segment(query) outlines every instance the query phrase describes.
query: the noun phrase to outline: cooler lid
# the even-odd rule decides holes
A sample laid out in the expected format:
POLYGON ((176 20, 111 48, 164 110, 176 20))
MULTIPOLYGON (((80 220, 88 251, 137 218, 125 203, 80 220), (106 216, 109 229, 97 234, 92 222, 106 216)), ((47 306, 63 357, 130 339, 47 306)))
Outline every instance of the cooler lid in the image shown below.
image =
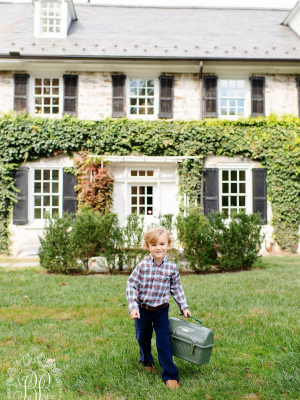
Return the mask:
POLYGON ((169 320, 169 331, 172 336, 190 343, 200 347, 212 347, 214 343, 214 336, 212 330, 201 326, 172 316, 169 320))

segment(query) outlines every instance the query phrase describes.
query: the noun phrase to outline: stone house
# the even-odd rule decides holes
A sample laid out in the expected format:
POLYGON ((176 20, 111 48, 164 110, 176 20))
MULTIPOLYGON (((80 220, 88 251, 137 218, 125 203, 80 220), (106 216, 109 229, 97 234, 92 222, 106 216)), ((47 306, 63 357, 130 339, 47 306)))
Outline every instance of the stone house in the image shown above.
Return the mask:
MULTIPOLYGON (((51 118, 60 118, 65 112, 89 120, 99 120, 108 117, 117 118, 123 116, 148 120, 161 118, 183 120, 214 118, 236 119, 242 116, 266 116, 271 113, 299 115, 300 9, 299 3, 291 10, 237 8, 149 7, 99 6, 91 0, 85 4, 71 0, 25 0, 21 3, 0 2, 0 112, 23 111, 51 118)), ((38 235, 43 230, 44 213, 67 210, 76 211, 76 196, 73 177, 63 171, 64 166, 72 166, 72 161, 66 154, 24 163, 16 176, 16 185, 20 189, 10 229, 13 234, 13 254, 34 254, 38 247, 38 235)), ((177 164, 184 159, 179 157, 117 156, 107 156, 115 176, 114 209, 119 215, 122 223, 130 212, 139 212, 149 221, 160 214, 179 212, 177 164)), ((244 210, 249 213, 261 211, 267 241, 271 240, 271 208, 267 201, 266 172, 257 162, 249 159, 210 156, 205 159, 206 175, 205 212, 215 209, 225 211, 230 215, 231 210, 244 210)))

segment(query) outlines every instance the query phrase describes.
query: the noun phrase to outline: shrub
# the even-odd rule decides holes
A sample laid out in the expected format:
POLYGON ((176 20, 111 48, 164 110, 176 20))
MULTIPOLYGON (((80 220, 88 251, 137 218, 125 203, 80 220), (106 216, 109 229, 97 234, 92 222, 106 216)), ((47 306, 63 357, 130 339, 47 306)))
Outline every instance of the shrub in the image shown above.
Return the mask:
POLYGON ((233 214, 230 221, 226 220, 226 216, 220 213, 216 213, 208 217, 213 231, 213 241, 216 247, 218 254, 218 264, 220 268, 226 270, 231 269, 248 268, 252 267, 254 263, 258 258, 258 253, 260 249, 262 241, 260 215, 259 214, 233 214))
POLYGON ((217 254, 213 242, 213 231, 207 219, 203 214, 199 214, 199 210, 193 209, 195 210, 190 210, 189 214, 185 217, 181 215, 178 216, 176 224, 178 232, 178 238, 184 249, 185 254, 190 267, 194 269, 197 272, 203 271, 211 268, 212 265, 216 263, 217 254))
POLYGON ((73 269, 78 269, 79 267, 74 256, 74 248, 70 236, 70 229, 72 225, 73 214, 64 213, 62 217, 54 216, 53 219, 48 218, 45 225, 43 237, 39 236, 40 244, 39 252, 40 264, 42 267, 54 272, 59 272, 67 274, 73 269))
POLYGON ((132 214, 127 216, 126 225, 123 229, 123 253, 124 261, 126 265, 130 270, 134 269, 137 264, 144 258, 147 253, 147 251, 143 249, 143 238, 145 231, 145 225, 143 217, 136 214, 132 214))

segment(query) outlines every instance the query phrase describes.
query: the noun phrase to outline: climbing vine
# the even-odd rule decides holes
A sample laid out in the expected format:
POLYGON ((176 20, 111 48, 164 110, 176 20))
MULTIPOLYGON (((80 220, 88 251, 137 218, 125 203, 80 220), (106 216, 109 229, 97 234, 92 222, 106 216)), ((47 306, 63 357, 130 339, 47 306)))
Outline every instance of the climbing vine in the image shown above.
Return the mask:
MULTIPOLYGON (((0 176, 0 226, 1 252, 8 247, 8 232, 7 227, 14 192, 12 176, 13 164, 21 164, 22 162, 52 156, 58 152, 70 153, 74 151, 87 150, 92 154, 105 155, 138 155, 142 154, 150 156, 198 156, 219 155, 248 157, 260 162, 262 166, 267 168, 268 197, 272 204, 274 236, 279 245, 285 250, 298 243, 298 230, 300 223, 300 120, 292 116, 280 117, 273 115, 266 118, 244 119, 232 121, 218 119, 199 121, 168 121, 162 120, 152 121, 130 120, 125 118, 96 121, 83 121, 76 118, 48 119, 23 115, 6 114, 0 120, 1 139, 0 144, 0 161, 1 165, 0 176)), ((181 163, 180 170, 180 181, 181 193, 188 190, 190 195, 196 196, 200 189, 201 161, 197 159, 181 163)))

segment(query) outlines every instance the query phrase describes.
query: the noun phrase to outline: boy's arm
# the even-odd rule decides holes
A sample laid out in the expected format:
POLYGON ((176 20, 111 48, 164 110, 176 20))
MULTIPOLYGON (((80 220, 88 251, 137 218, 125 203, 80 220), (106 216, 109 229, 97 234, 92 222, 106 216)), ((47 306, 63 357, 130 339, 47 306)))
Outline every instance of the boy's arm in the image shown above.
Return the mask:
POLYGON ((188 308, 188 305, 187 305, 185 296, 184 291, 180 283, 180 276, 177 267, 171 277, 170 288, 170 292, 176 303, 179 305, 180 311, 182 311, 188 308))
POLYGON ((135 308, 135 310, 139 310, 138 304, 137 299, 138 301, 138 296, 140 284, 140 272, 138 267, 136 267, 130 276, 127 282, 126 293, 127 300, 129 305, 129 315, 135 308))

